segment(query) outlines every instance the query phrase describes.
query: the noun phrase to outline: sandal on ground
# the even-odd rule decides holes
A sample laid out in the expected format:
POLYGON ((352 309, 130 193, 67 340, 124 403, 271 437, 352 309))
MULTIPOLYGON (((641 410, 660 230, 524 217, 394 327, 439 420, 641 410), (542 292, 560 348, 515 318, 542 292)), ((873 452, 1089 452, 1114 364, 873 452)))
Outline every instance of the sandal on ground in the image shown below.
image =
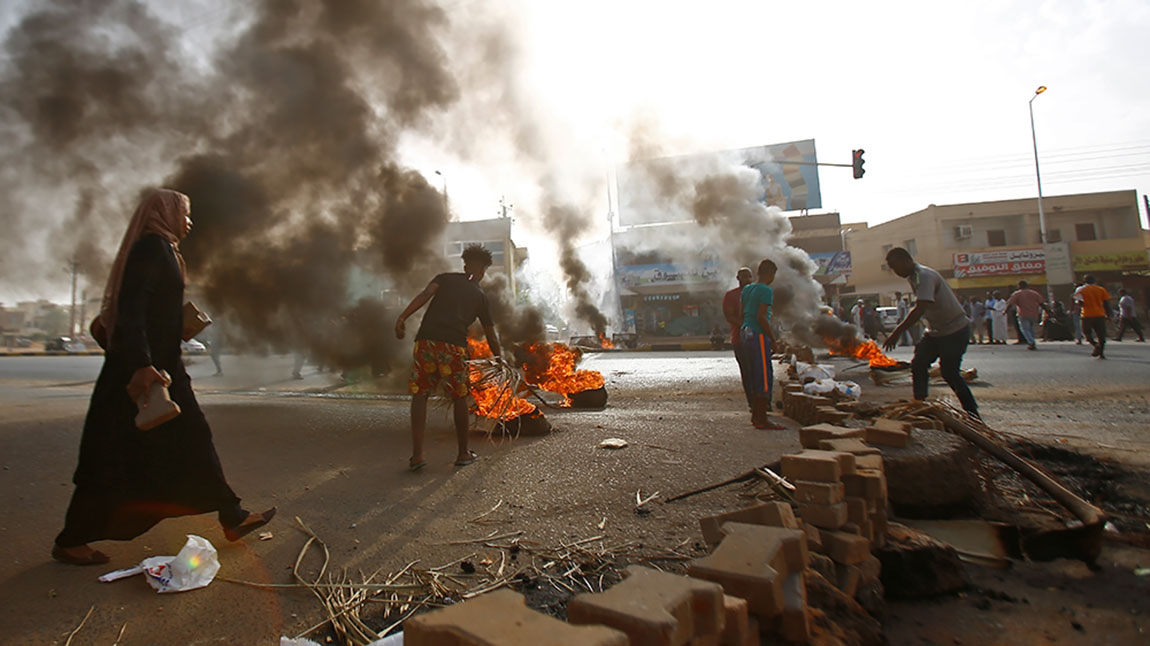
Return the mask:
POLYGON ((71 565, 83 566, 105 564, 110 562, 110 558, 105 554, 97 550, 91 550, 91 553, 85 556, 77 556, 70 554, 63 548, 58 545, 53 545, 51 556, 54 560, 71 565))
POLYGON ((758 422, 753 423, 756 429, 765 430, 787 430, 787 427, 773 423, 768 420, 764 421, 758 422))
POLYGON ((458 460, 454 463, 456 467, 457 466, 466 466, 472 464, 479 458, 478 454, 473 451, 468 451, 469 457, 463 460, 458 460))
POLYGON ((427 460, 425 459, 418 462, 411 462, 409 459, 409 471, 415 472, 420 470, 427 466, 427 460))
POLYGON ((245 520, 238 525, 232 528, 224 527, 224 534, 228 541, 235 542, 239 540, 251 532, 265 525, 273 519, 277 510, 276 506, 259 513, 249 513, 245 520))

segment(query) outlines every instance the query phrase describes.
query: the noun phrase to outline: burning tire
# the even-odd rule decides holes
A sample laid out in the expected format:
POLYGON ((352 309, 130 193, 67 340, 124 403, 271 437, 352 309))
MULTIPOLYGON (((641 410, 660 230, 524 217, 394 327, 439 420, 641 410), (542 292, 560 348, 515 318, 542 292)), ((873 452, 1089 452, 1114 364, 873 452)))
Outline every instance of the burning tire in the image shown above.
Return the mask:
POLYGON ((507 432, 514 436, 541 436, 549 434, 552 428, 550 423, 540 410, 537 409, 532 412, 520 415, 503 423, 507 432))
POLYGON ((605 386, 593 389, 586 390, 576 393, 572 393, 568 396, 571 403, 571 408, 588 409, 602 409, 607 406, 608 395, 605 386))

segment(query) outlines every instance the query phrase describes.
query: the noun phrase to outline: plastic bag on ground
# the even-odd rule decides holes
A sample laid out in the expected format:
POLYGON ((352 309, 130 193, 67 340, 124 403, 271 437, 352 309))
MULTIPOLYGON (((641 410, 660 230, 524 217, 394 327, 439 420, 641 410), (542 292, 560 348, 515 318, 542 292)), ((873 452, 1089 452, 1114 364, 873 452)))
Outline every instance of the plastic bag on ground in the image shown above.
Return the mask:
POLYGON ((217 551, 207 539, 194 535, 188 535, 184 546, 176 556, 161 556, 145 558, 137 567, 112 572, 99 577, 100 582, 110 582, 138 574, 143 573, 149 584, 160 593, 189 591, 207 586, 214 578, 220 567, 217 551))
POLYGON ((833 364, 814 364, 803 362, 796 362, 796 371, 797 377, 800 382, 805 382, 808 378, 817 380, 824 379, 833 379, 836 373, 835 368, 833 364))
POLYGON ((857 400, 861 395, 861 386, 855 382, 851 381, 838 381, 836 384, 836 388, 840 394, 857 400))
POLYGON ((802 388, 803 393, 809 395, 823 395, 831 392, 835 390, 837 386, 837 382, 832 379, 824 378, 813 381, 804 384, 802 388))

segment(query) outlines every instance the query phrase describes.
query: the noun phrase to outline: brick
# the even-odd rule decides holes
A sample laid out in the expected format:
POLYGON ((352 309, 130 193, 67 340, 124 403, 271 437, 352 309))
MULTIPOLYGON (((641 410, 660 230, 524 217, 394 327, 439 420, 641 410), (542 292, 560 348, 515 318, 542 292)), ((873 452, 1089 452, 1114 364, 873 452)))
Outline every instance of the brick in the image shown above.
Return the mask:
POLYGON ((867 444, 863 440, 856 438, 844 438, 842 439, 826 439, 820 440, 817 448, 821 450, 840 451, 850 453, 856 456, 856 465, 857 463, 857 456, 866 455, 882 455, 881 449, 867 444))
POLYGON ((846 503, 841 502, 829 505, 801 504, 798 511, 804 522, 822 529, 837 529, 841 527, 847 522, 848 510, 846 503))
POLYGON ((720 646, 720 635, 707 635, 709 636, 699 637, 688 642, 688 646, 720 646))
POLYGON ((604 626, 578 626, 563 622, 545 614, 527 608, 523 596, 510 590, 503 589, 488 593, 465 602, 416 616, 403 623, 404 643, 411 646, 500 646, 505 644, 536 643, 563 645, 628 646, 628 637, 624 633, 604 626))
POLYGON ((721 526, 727 522, 737 522, 750 524, 774 526, 798 529, 798 522, 789 504, 781 502, 768 502, 738 510, 700 519, 700 526, 705 542, 712 546, 717 545, 722 538, 721 526))
POLYGON ((688 567, 689 576, 721 584, 726 594, 747 600, 750 615, 767 618, 781 614, 783 610, 783 585, 786 575, 793 569, 800 572, 806 564, 795 562, 803 560, 806 548, 805 534, 800 530, 726 522, 723 528, 727 534, 717 548, 709 555, 691 562, 688 567))
MULTIPOLYGON (((809 566, 809 547, 806 540, 806 532, 801 529, 793 528, 780 528, 790 530, 788 533, 782 535, 782 547, 787 566, 787 572, 802 570, 809 566)), ((729 522, 724 524, 722 530, 725 536, 729 534, 749 529, 753 530, 756 526, 739 523, 729 522)), ((767 540, 773 540, 768 535, 767 540)), ((774 528, 778 526, 765 526, 774 528)), ((796 519, 796 524, 800 523, 796 519)))
POLYGON ((801 480, 827 482, 838 482, 842 476, 839 460, 829 455, 805 455, 805 451, 799 454, 785 455, 781 456, 781 466, 782 476, 791 481, 801 480))
POLYGON ((856 438, 860 439, 865 438, 865 430, 849 428, 826 423, 813 424, 800 429, 800 444, 806 449, 818 449, 820 440, 856 438))
POLYGON ((796 501, 800 503, 821 504, 833 504, 842 501, 845 495, 845 486, 840 482, 822 482, 799 480, 792 483, 795 487, 793 494, 796 501))
POLYGON ((862 497, 849 496, 844 499, 844 503, 847 507, 847 521, 853 523, 860 525, 869 521, 868 510, 868 502, 866 498, 862 497))
POLYGON ((848 596, 853 597, 856 595, 862 579, 859 567, 852 565, 848 565, 837 563, 835 565, 835 576, 832 580, 838 589, 848 596))
POLYGON ((801 528, 807 536, 807 545, 810 550, 819 550, 822 548, 821 535, 817 527, 808 523, 801 523, 801 528))
POLYGON ((810 569, 820 574, 829 581, 835 580, 836 572, 836 563, 826 555, 816 553, 812 553, 811 558, 811 565, 810 569))
POLYGON ((841 479, 844 486, 846 498, 854 497, 874 501, 885 500, 884 487, 884 476, 874 471, 856 471, 856 473, 845 475, 841 479))
POLYGON ((884 467, 881 453, 878 455, 862 455, 856 456, 856 470, 875 470, 881 473, 884 473, 884 467))
POLYGON ((646 644, 674 646, 689 643, 692 639, 720 634, 724 615, 722 587, 713 583, 633 565, 627 568, 627 578, 602 593, 577 595, 568 603, 568 622, 578 625, 601 624, 625 633, 631 644, 646 644))
POLYGON ((729 595, 724 595, 724 626, 719 642, 722 646, 743 646, 749 643, 758 644, 758 635, 750 633, 750 625, 746 600, 729 595))
POLYGON ((875 547, 879 548, 885 546, 888 527, 888 519, 885 504, 869 516, 872 524, 873 543, 875 547))
POLYGON ((883 417, 879 417, 872 420, 871 424, 871 428, 875 428, 883 430, 904 432, 908 434, 911 432, 911 425, 909 422, 901 421, 883 417))
POLYGON ((860 572, 860 584, 865 585, 881 579, 881 560, 872 554, 868 558, 854 566, 858 568, 860 572))
POLYGON ((904 448, 909 445, 910 439, 910 434, 903 431, 880 429, 871 427, 866 429, 866 441, 869 443, 900 448, 904 448))
POLYGON ((823 552, 837 563, 852 565, 862 562, 870 555, 870 541, 858 535, 831 531, 821 531, 821 537, 823 545, 823 552))
POLYGON ((802 572, 797 572, 788 576, 784 584, 784 607, 781 626, 781 634, 784 639, 790 642, 804 643, 810 641, 810 619, 807 610, 807 604, 805 578, 802 572))

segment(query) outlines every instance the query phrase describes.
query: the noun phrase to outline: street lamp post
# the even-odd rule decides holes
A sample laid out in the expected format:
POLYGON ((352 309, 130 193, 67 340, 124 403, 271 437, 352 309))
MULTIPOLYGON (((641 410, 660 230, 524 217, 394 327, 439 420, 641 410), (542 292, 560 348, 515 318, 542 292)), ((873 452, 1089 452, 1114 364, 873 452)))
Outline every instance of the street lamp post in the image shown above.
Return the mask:
POLYGON ((1035 164, 1038 194, 1037 200, 1040 229, 1040 239, 1044 252, 1044 268, 1047 296, 1048 302, 1053 303, 1054 299, 1053 290, 1047 265, 1049 261, 1047 233, 1042 198, 1043 200, 1041 180, 1036 139, 1036 134, 1033 109, 1033 101, 1041 94, 1047 90, 1046 86, 1039 86, 1029 101, 1029 108, 1035 164))

